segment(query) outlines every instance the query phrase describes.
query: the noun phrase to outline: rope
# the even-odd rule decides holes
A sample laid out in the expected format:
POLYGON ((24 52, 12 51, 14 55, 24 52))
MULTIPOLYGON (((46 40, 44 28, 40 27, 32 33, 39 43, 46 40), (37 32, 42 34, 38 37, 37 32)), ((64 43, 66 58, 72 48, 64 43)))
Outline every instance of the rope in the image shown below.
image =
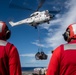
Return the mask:
MULTIPOLYGON (((40 28, 38 26, 37 30, 38 28, 38 43, 41 44, 40 32, 40 28)), ((38 51, 41 50, 41 45, 38 46, 38 51)))

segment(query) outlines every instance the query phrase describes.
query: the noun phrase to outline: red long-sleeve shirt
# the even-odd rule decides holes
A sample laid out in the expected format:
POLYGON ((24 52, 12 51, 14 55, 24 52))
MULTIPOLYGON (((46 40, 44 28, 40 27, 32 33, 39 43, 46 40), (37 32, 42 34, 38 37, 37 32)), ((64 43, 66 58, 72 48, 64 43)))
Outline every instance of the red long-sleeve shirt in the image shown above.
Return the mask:
POLYGON ((21 70, 21 68, 19 56, 17 49, 14 45, 8 42, 1 40, 0 41, 0 75, 22 75, 21 70))
POLYGON ((50 62, 48 66, 47 74, 45 75, 76 75, 76 40, 73 40, 72 42, 62 45, 61 45, 55 49, 51 58, 50 62))

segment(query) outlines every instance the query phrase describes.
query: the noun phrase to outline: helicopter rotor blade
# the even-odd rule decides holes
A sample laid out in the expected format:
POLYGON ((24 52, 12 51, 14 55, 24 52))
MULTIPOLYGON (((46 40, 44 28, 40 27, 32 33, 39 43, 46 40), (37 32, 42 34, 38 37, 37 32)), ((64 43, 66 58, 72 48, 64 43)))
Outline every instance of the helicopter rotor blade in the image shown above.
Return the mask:
POLYGON ((53 11, 49 11, 49 13, 51 13, 56 14, 60 12, 60 10, 55 10, 53 11))
POLYGON ((23 7, 19 5, 12 3, 9 5, 9 8, 14 8, 23 10, 27 10, 36 11, 32 9, 27 7, 23 7))
POLYGON ((45 1, 46 0, 40 0, 38 7, 36 11, 37 11, 41 8, 45 1))

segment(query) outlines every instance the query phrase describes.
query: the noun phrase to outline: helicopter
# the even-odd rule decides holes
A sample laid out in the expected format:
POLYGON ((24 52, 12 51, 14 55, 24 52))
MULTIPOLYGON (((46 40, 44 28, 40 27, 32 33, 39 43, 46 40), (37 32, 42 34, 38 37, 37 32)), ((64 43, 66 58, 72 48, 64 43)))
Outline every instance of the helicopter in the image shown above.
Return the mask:
MULTIPOLYGON (((48 11, 50 10, 39 11, 39 10, 42 6, 45 1, 46 0, 40 0, 40 2, 38 6, 38 7, 35 12, 31 14, 29 18, 24 19, 16 22, 10 21, 9 22, 9 23, 11 26, 15 26, 23 24, 28 24, 36 28, 37 30, 37 26, 40 24, 44 23, 48 23, 49 25, 49 21, 53 19, 54 16, 55 18, 55 15, 51 14, 51 12, 58 13, 60 11, 48 11)), ((17 5, 13 4, 10 5, 13 6, 19 7, 17 5)))
POLYGON ((29 18, 16 22, 10 21, 10 23, 9 21, 10 25, 14 26, 27 23, 28 24, 29 24, 34 27, 37 28, 38 25, 46 22, 49 24, 49 22, 54 16, 52 14, 50 15, 48 10, 43 11, 39 12, 41 11, 33 12, 35 13, 31 14, 29 18))

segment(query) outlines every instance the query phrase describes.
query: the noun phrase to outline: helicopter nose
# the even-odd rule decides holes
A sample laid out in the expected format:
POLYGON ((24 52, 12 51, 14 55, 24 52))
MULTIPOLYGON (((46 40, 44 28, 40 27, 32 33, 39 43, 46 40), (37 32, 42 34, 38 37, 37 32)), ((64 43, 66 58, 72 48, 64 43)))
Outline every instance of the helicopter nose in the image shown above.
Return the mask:
POLYGON ((50 15, 50 19, 51 18, 55 17, 55 15, 50 15))

